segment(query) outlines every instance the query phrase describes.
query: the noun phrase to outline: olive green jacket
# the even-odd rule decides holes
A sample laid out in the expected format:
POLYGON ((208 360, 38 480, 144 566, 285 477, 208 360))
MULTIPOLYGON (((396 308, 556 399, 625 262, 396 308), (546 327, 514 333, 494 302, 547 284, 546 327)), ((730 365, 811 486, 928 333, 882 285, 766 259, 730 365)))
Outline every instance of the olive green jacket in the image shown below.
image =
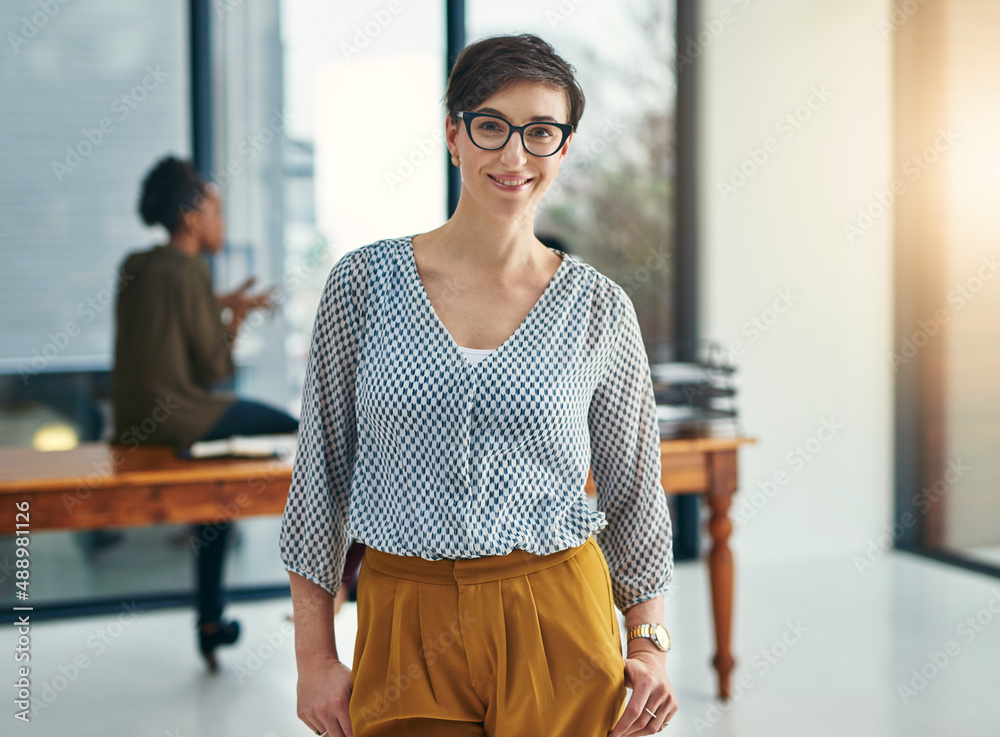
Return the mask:
POLYGON ((190 256, 172 247, 158 245, 149 250, 130 253, 122 263, 116 305, 115 361, 111 379, 116 433, 111 442, 126 444, 168 444, 185 447, 204 436, 237 399, 231 394, 211 390, 214 384, 233 375, 232 343, 222 322, 220 305, 214 293, 207 264, 200 256, 190 256))

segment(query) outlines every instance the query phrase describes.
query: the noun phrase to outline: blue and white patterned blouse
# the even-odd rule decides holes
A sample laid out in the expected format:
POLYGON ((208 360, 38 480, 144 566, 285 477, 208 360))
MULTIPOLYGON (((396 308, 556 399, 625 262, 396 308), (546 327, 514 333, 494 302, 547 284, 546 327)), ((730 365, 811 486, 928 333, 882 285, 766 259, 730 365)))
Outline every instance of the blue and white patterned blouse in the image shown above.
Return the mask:
POLYGON ((478 363, 469 360, 438 318, 418 274, 409 236, 376 242, 344 254, 333 267, 318 307, 305 379, 297 453, 280 535, 280 554, 285 567, 335 594, 339 588, 351 536, 378 550, 434 560, 508 554, 516 548, 543 555, 582 544, 594 532, 608 562, 615 605, 622 610, 666 592, 673 576, 672 525, 661 480, 660 442, 649 366, 632 300, 620 286, 578 258, 553 248, 564 259, 536 304, 512 335, 478 363), (584 489, 590 468, 597 488, 597 510, 592 512, 584 489))

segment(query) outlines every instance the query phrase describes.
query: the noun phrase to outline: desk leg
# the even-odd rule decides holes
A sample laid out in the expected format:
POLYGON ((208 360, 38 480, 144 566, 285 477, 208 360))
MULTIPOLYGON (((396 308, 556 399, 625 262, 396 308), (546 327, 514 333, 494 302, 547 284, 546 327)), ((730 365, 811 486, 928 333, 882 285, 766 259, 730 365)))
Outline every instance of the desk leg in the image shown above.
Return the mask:
POLYGON ((709 530, 713 543, 709 555, 709 568, 716 643, 716 653, 713 659, 713 664, 717 672, 720 698, 725 701, 729 699, 729 678, 735 664, 731 651, 731 632, 733 601, 734 575, 732 554, 728 544, 732 526, 728 513, 737 484, 735 450, 710 453, 711 483, 706 497, 710 508, 709 530))

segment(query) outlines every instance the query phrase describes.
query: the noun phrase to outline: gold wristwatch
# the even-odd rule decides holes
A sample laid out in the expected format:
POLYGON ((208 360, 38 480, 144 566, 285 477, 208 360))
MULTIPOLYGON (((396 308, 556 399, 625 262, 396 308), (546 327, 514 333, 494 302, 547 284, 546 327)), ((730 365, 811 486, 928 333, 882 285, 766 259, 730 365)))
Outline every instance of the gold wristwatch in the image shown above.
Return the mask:
POLYGON ((628 630, 627 635, 627 642, 638 637, 643 637, 651 639, 658 649, 664 652, 670 651, 671 642, 669 633, 665 626, 658 623, 652 624, 644 624, 638 625, 628 630))

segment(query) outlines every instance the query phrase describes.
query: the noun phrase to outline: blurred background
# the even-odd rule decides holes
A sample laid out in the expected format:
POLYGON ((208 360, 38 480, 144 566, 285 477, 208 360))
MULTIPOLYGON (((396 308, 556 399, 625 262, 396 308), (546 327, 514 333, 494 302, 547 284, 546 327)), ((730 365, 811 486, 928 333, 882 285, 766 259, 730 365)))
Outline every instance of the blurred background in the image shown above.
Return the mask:
MULTIPOLYGON (((312 0, 257 0, 250 2, 53 4, 48 12, 33 2, 7 4, 4 25, 15 37, 5 49, 0 84, 7 105, 0 126, 4 146, 0 168, 0 247, 4 252, 0 294, 0 442, 47 448, 112 437, 109 374, 112 362, 117 270, 126 253, 166 241, 166 231, 144 227, 136 212, 141 179, 154 162, 167 153, 194 159, 223 192, 229 242, 211 264, 217 291, 229 291, 254 274, 260 286, 277 285, 281 309, 272 319, 253 312, 236 340, 237 393, 299 413, 312 322, 329 269, 343 253, 376 240, 433 230, 450 215, 442 100, 448 65, 449 7, 443 2, 318 3, 312 0), (75 336, 66 334, 69 321, 81 325, 75 336)), ((538 229, 622 284, 634 299, 650 354, 670 357, 673 313, 675 30, 673 4, 645 1, 541 6, 527 1, 499 5, 472 0, 451 5, 452 32, 461 20, 468 40, 512 30, 539 33, 577 67, 588 103, 573 149, 539 216, 538 229)), ((88 596, 183 590, 191 572, 184 545, 170 551, 182 528, 131 529, 124 543, 100 556, 100 569, 79 554, 80 538, 76 533, 45 533, 40 543, 58 573, 38 575, 37 600, 85 604, 88 596), (152 578, 133 569, 138 558, 164 573, 152 578)), ((287 575, 273 551, 279 519, 251 519, 239 523, 240 553, 232 557, 231 585, 253 592, 287 585, 287 575)))
MULTIPOLYGON (((903 552, 996 587, 1000 564, 1000 224, 995 214, 1000 187, 1000 4, 986 0, 677 0, 434 1, 200 0, 5 0, 0 21, 0 443, 55 450, 110 437, 109 380, 117 267, 128 252, 166 241, 166 233, 144 227, 135 212, 142 175, 167 152, 192 158, 223 192, 230 239, 211 265, 217 291, 231 290, 251 274, 279 288, 280 310, 271 318, 251 317, 237 341, 237 391, 298 414, 312 323, 327 273, 342 254, 373 241, 431 230, 448 218, 455 191, 443 141, 443 96, 451 46, 495 33, 534 31, 577 67, 587 108, 558 182, 544 199, 537 228, 625 287, 636 306, 651 364, 693 355, 710 340, 735 367, 742 427, 758 444, 742 449, 732 544, 739 571, 815 563, 816 576, 852 586, 884 557, 903 552)), ((54 617, 108 611, 133 596, 153 607, 190 594, 193 573, 181 526, 133 528, 104 552, 78 533, 39 533, 33 542, 34 597, 54 617)), ((287 596, 287 575, 277 556, 278 517, 241 520, 226 576, 235 598, 287 596)), ((898 623, 929 615, 934 594, 899 606, 890 582, 883 603, 898 623)), ((0 603, 13 603, 12 540, 0 538, 0 603)), ((939 648, 954 627, 948 618, 925 648, 939 648)), ((690 529, 702 511, 676 511, 690 529)))

